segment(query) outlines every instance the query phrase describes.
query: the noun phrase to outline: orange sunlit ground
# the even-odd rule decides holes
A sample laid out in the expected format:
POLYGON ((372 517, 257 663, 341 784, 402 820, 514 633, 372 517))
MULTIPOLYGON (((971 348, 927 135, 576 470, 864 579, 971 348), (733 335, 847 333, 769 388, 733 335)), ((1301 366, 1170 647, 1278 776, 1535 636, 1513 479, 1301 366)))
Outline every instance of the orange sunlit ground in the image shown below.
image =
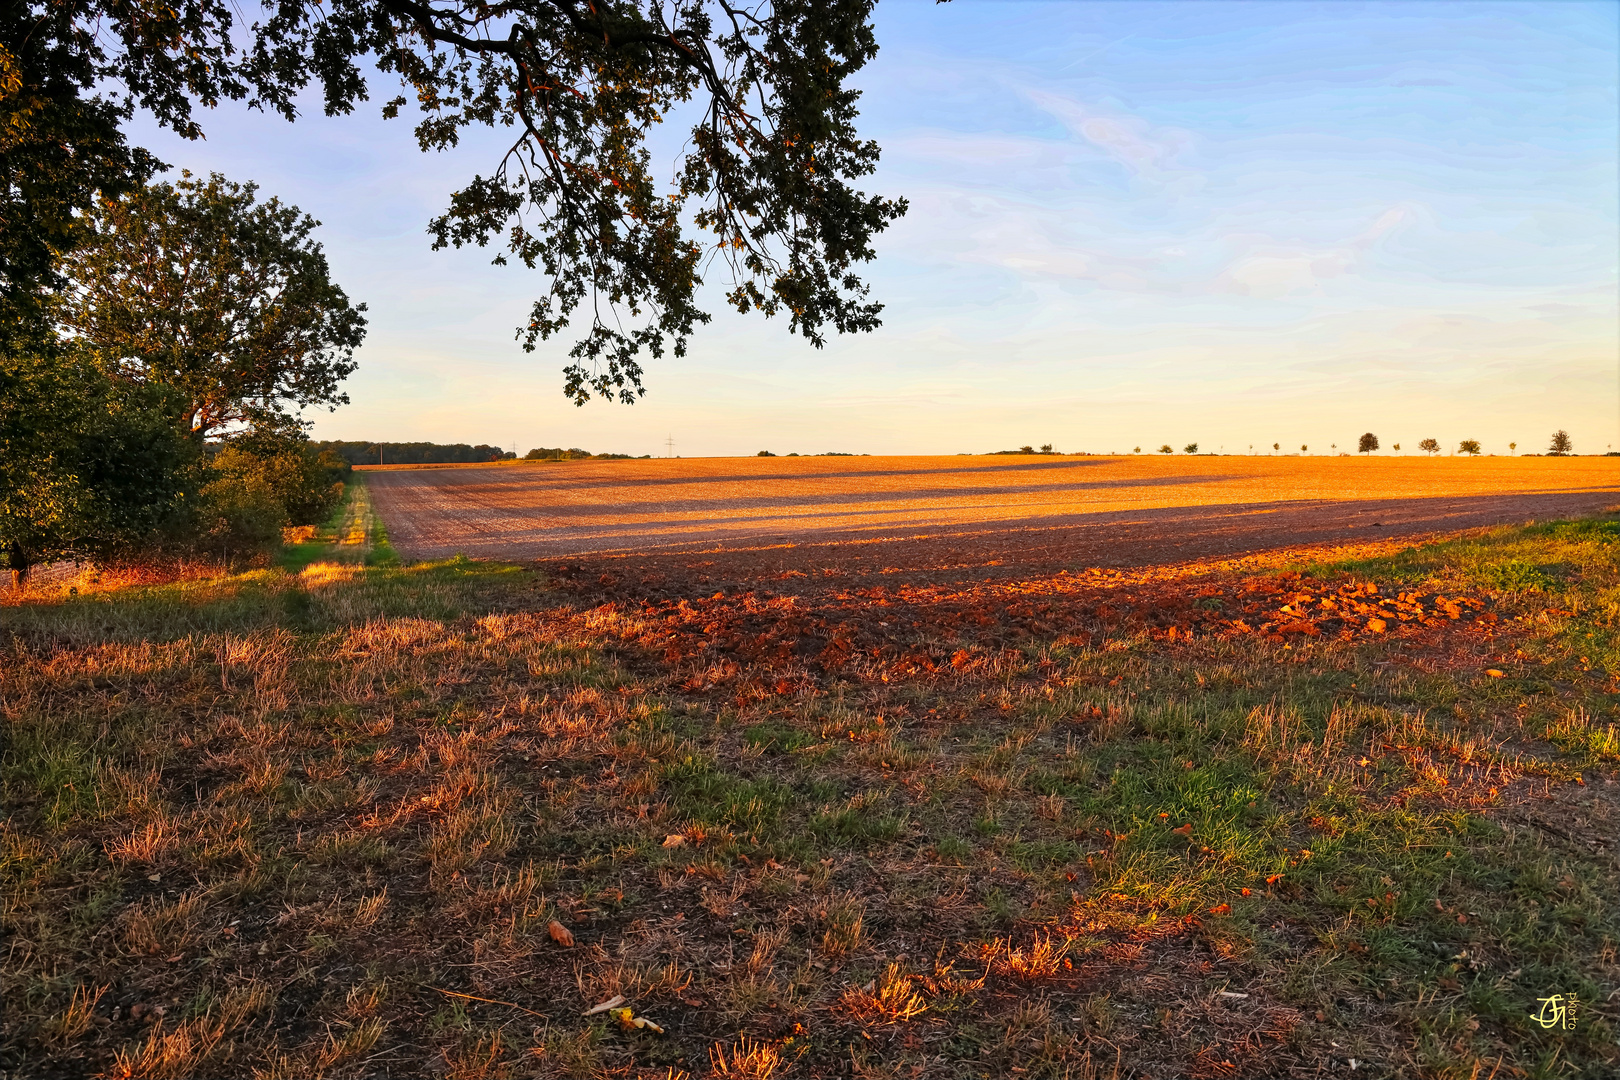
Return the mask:
POLYGON ((0 669, 7 729, 7 917, 15 1047, 73 1076, 559 1077, 1414 1077, 1614 1074, 1617 913, 1620 720, 1620 520, 1523 523, 1615 502, 1611 460, 974 459, 602 462, 371 471, 311 550, 283 566, 209 579, 51 587, 5 609, 12 656, 0 669), (1580 1026, 1553 1029, 1533 1018, 1549 994, 1581 1001, 1580 1026), (407 561, 463 551, 539 561, 407 561))
POLYGON ((368 481, 395 544, 407 557, 436 558, 454 554, 519 559, 590 553, 632 554, 754 548, 786 541, 808 545, 801 558, 817 563, 845 559, 886 560, 889 548, 955 561, 1001 559, 1016 565, 1134 565, 1369 536, 1398 536, 1596 510, 1620 497, 1620 458, 1490 458, 1198 456, 1144 457, 846 457, 555 462, 368 470, 368 481), (847 550, 852 541, 877 542, 877 549, 847 550))

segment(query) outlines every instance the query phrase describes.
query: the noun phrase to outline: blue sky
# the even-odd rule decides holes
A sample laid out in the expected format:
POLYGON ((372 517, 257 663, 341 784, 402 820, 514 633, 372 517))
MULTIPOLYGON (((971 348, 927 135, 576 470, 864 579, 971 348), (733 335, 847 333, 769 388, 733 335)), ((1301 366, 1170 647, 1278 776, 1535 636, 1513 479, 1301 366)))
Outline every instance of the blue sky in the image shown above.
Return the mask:
POLYGON ((869 276, 886 309, 884 329, 814 349, 777 322, 727 313, 712 288, 714 318, 685 357, 651 363, 641 404, 571 406, 559 394, 566 341, 523 354, 512 336, 543 284, 526 270, 488 266, 489 251, 431 252, 424 225, 462 181, 493 166, 502 139, 489 132, 442 156, 417 152, 408 121, 383 122, 372 104, 350 117, 324 118, 315 102, 296 125, 231 107, 205 118, 209 140, 191 145, 144 126, 138 138, 171 164, 255 181, 324 221, 320 234, 341 285, 370 306, 371 332, 348 388, 354 404, 316 418, 316 437, 490 442, 660 454, 669 435, 682 455, 838 450, 878 453, 956 453, 1051 441, 1061 450, 1121 451, 1197 441, 1206 449, 1349 447, 1367 429, 1412 451, 1420 437, 1481 439, 1488 452, 1541 448, 1554 428, 1568 428, 1581 452, 1620 446, 1620 149, 1620 4, 1549 0, 1533 3, 925 3, 885 0, 875 17, 882 54, 862 76, 864 131, 885 149, 870 189, 909 198, 912 212, 881 238, 869 276))

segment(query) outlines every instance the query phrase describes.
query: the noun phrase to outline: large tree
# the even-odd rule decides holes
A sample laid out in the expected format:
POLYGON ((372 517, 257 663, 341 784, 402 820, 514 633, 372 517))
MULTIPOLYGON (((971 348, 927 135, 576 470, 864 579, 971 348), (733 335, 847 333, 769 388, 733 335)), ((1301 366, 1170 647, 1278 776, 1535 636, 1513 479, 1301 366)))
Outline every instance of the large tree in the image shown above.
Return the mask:
MULTIPOLYGON (((424 151, 451 147, 470 124, 511 129, 509 149, 489 173, 469 179, 430 226, 436 246, 504 242, 508 253, 550 280, 519 334, 526 348, 572 328, 577 334, 564 389, 580 404, 595 394, 631 402, 642 390, 642 360, 671 348, 679 356, 696 325, 710 318, 695 302, 703 270, 717 259, 730 269, 729 302, 739 310, 787 314, 791 328, 819 346, 828 328, 847 333, 877 327, 879 310, 855 269, 873 257, 872 238, 905 210, 905 202, 864 194, 852 186, 877 163, 878 147, 855 132, 857 94, 848 81, 876 53, 868 0, 510 0, 271 0, 250 27, 237 26, 232 0, 61 0, 78 25, 98 29, 81 47, 99 76, 125 85, 136 101, 183 135, 199 134, 194 106, 232 97, 294 117, 297 92, 318 82, 329 113, 344 113, 369 96, 362 61, 400 78, 423 112, 415 134, 424 151), (667 186, 654 177, 646 136, 667 119, 691 124, 681 164, 667 186)), ((384 106, 394 116, 409 99, 401 94, 384 106)))
POLYGON ((364 337, 365 319, 331 278, 325 256, 310 234, 319 223, 275 198, 257 203, 254 184, 235 184, 216 174, 204 181, 186 175, 176 184, 158 183, 121 199, 105 199, 87 215, 80 245, 65 260, 70 285, 60 297, 61 323, 97 354, 104 366, 138 383, 156 383, 172 388, 184 399, 183 424, 199 441, 240 423, 296 407, 347 403, 338 383, 354 369, 353 352, 364 337))

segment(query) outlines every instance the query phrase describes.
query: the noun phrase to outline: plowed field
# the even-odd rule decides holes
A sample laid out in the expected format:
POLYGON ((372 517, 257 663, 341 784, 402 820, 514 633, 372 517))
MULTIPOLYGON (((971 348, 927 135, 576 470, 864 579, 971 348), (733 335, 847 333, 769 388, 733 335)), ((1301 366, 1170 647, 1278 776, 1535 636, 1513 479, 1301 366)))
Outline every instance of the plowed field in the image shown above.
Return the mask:
POLYGON ((1300 545, 1405 537, 1595 511, 1620 496, 1620 459, 1570 458, 1033 457, 662 459, 368 470, 368 483, 396 547, 409 558, 474 557, 588 561, 668 573, 698 569, 720 579, 778 578, 810 571, 991 578, 1078 566, 1134 566, 1238 555, 1300 545))

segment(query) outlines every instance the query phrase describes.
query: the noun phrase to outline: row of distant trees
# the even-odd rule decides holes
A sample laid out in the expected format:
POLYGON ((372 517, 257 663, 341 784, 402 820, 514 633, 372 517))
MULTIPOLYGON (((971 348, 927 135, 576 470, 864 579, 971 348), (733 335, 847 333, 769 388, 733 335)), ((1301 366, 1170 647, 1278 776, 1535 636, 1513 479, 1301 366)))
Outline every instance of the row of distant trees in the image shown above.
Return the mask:
MULTIPOLYGON (((633 455, 614 453, 594 454, 582 448, 542 448, 530 449, 524 456, 524 460, 539 460, 552 461, 593 459, 598 460, 629 460, 634 459, 633 455)), ((651 455, 642 455, 640 459, 650 459, 651 455)))
MULTIPOLYGON (((1567 456, 1573 453, 1573 441, 1566 431, 1560 430, 1551 435, 1547 456, 1567 456)), ((1357 453, 1369 454, 1380 449, 1380 440, 1373 432, 1363 433, 1358 442, 1357 453)), ((1481 441, 1473 439, 1460 440, 1456 453, 1475 457, 1483 452, 1481 441)), ((1443 448, 1435 438, 1423 438, 1417 445, 1418 449, 1431 456, 1440 453, 1443 448)), ((1199 444, 1194 442, 1185 445, 1181 451, 1190 456, 1199 453, 1199 444)), ((1171 444, 1163 444, 1156 449, 1159 453, 1169 455, 1176 452, 1171 444)), ((1025 447, 1018 451, 1003 451, 999 453, 1036 453, 1031 447, 1025 447)), ((1302 453, 1309 453, 1309 444, 1301 444, 1298 450, 1302 453)), ((1274 442, 1271 449, 1275 452, 1283 449, 1280 443, 1274 442)), ((1512 441, 1508 444, 1510 452, 1517 450, 1517 443, 1512 441)), ((1401 443, 1394 443, 1391 448, 1396 452, 1401 451, 1401 443)), ((1132 452, 1140 454, 1143 448, 1137 445, 1132 452)), ((1042 448, 1042 453, 1050 453, 1050 445, 1042 448)), ((1335 442, 1329 449, 1336 451, 1338 446, 1335 442)), ((1253 450, 1252 443, 1248 449, 1253 450)))
POLYGON ((331 452, 351 466, 371 464, 417 464, 489 462, 515 458, 515 454, 489 444, 438 444, 430 442, 389 442, 324 440, 310 443, 317 452, 331 452))
MULTIPOLYGON (((1550 456, 1567 456, 1573 453, 1573 441, 1566 431, 1561 429, 1552 434, 1546 453, 1550 456)), ((1358 453, 1369 454, 1380 449, 1379 439, 1373 432, 1363 433, 1358 442, 1358 453)), ((1476 457, 1483 452, 1481 441, 1474 439, 1465 439, 1460 441, 1456 453, 1476 457)), ((1431 456, 1441 452, 1442 446, 1438 440, 1431 437, 1422 439, 1417 445, 1418 449, 1431 456)), ((1508 442, 1510 452, 1517 451, 1517 442, 1508 442)), ((1401 451, 1401 445, 1396 442, 1391 448, 1397 452, 1401 451)))

